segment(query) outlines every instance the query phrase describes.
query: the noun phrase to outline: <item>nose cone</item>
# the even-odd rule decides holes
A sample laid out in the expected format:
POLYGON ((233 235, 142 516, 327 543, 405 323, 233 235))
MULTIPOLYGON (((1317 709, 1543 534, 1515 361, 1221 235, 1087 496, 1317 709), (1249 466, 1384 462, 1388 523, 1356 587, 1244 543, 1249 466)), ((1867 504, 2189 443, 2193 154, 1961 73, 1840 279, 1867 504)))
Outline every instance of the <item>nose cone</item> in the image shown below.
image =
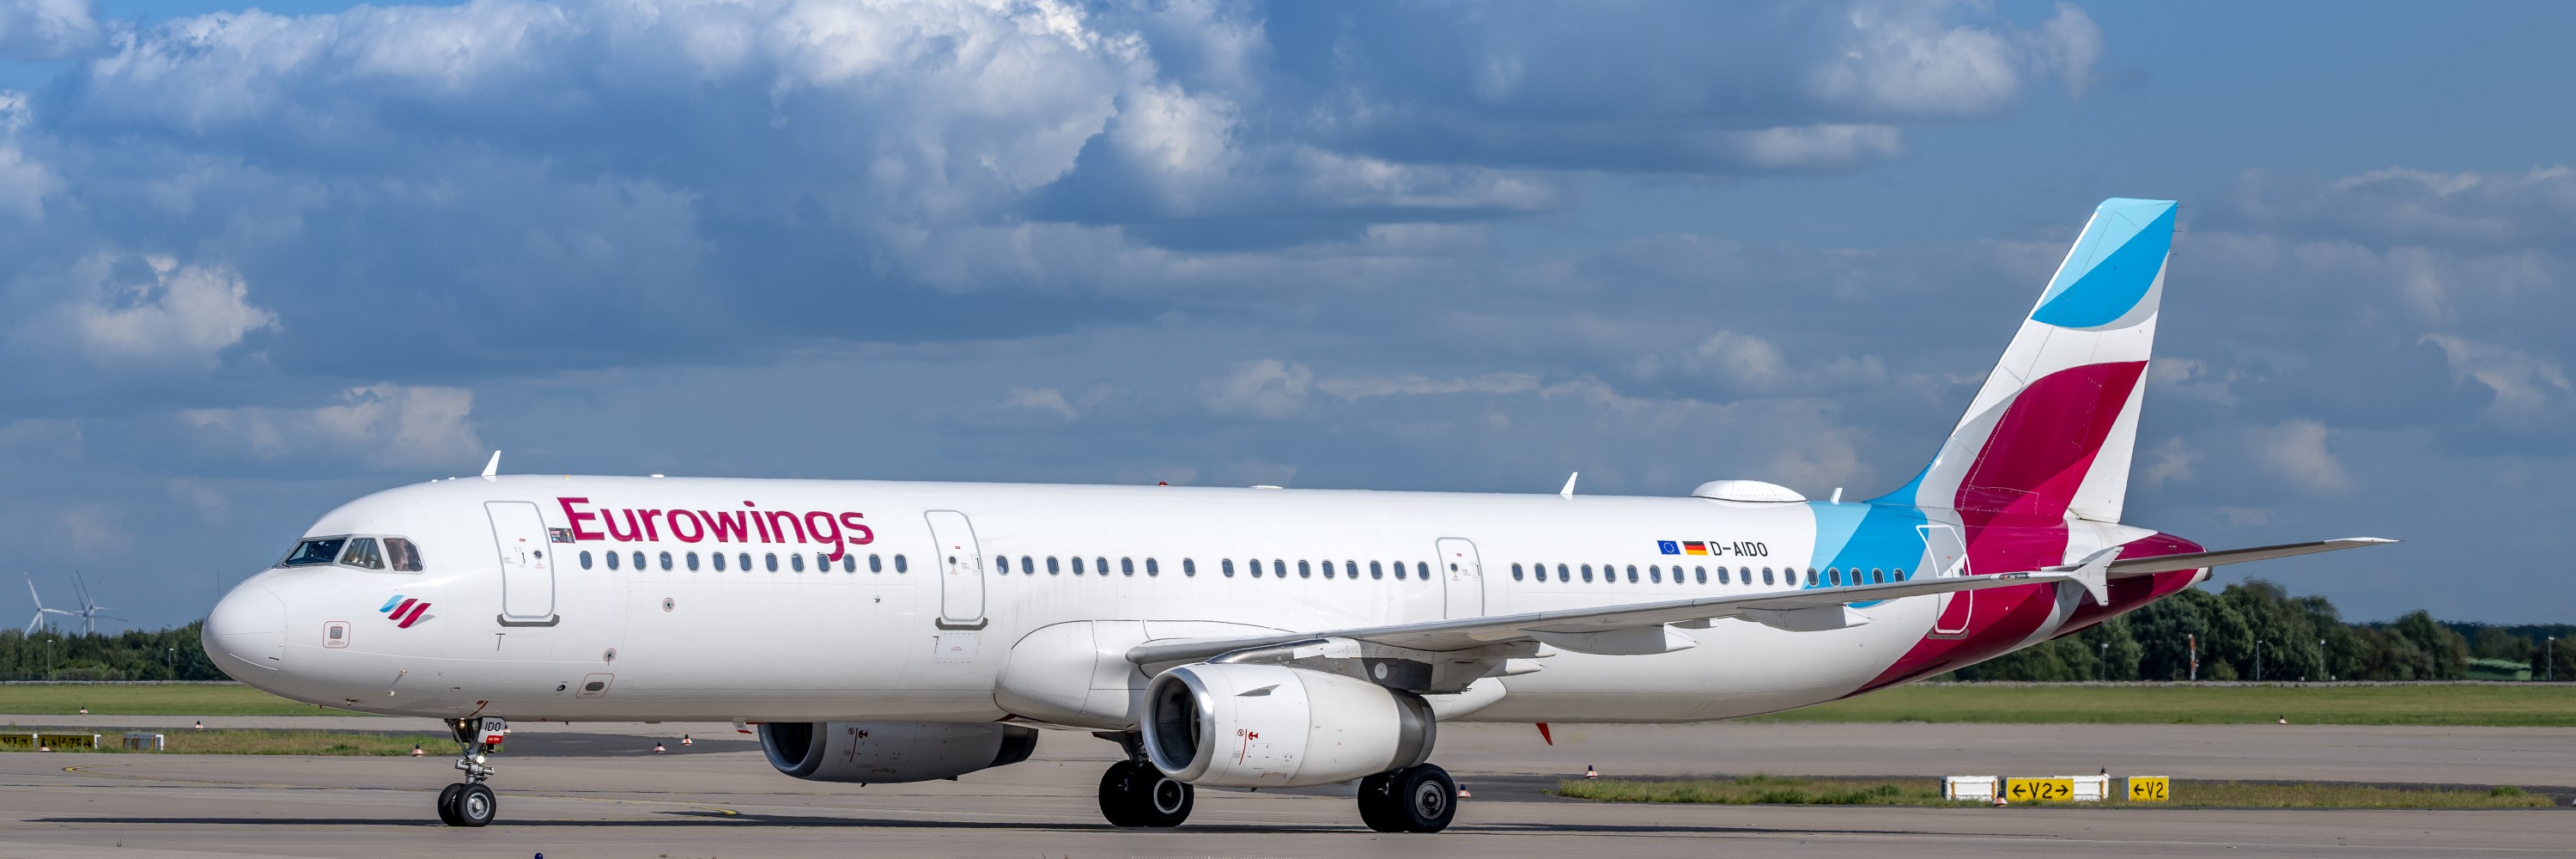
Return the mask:
POLYGON ((237 588, 219 601, 205 621, 200 643, 216 664, 235 679, 254 684, 272 675, 282 667, 287 625, 285 603, 264 587, 254 585, 237 588))

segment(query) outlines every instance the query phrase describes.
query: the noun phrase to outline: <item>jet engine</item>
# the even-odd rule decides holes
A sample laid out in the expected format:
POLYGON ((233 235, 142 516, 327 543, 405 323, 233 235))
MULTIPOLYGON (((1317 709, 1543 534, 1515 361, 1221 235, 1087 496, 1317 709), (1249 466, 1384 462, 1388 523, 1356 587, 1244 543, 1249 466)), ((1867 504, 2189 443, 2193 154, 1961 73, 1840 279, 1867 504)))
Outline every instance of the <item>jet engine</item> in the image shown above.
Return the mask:
POLYGON ((768 761, 780 772, 802 779, 831 782, 896 783, 952 778, 968 772, 1022 762, 1033 753, 1038 731, 1024 726, 987 723, 877 723, 867 722, 787 723, 773 722, 760 725, 759 736, 768 761))
POLYGON ((1419 764, 1429 758, 1437 732, 1432 707, 1417 695, 1338 674, 1266 664, 1202 663, 1175 667, 1154 678, 1147 691, 1142 740, 1154 765, 1169 777, 1192 784, 1229 787, 1304 786, 1339 782, 1419 764))

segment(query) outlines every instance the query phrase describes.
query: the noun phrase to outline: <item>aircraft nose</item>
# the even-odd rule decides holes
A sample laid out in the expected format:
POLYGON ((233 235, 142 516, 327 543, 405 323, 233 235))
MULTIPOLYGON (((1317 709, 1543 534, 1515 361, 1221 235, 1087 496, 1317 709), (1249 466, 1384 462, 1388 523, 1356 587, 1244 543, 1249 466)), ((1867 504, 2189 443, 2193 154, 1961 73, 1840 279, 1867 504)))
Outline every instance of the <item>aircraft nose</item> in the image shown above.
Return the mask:
POLYGON ((202 629, 201 644, 216 664, 235 679, 250 683, 264 678, 281 669, 287 628, 286 605, 265 587, 253 585, 237 588, 220 600, 210 613, 202 629))

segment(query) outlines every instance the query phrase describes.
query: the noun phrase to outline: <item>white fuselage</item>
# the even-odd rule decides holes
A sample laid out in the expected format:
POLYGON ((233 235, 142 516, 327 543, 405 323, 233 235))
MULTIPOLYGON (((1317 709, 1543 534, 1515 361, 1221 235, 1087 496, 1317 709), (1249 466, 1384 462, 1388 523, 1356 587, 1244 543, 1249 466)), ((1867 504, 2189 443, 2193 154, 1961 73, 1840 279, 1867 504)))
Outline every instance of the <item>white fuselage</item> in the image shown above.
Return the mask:
MULTIPOLYGON (((1849 504, 1581 496, 850 481, 511 476, 446 480, 376 493, 326 514, 307 534, 398 536, 418 545, 419 573, 325 564, 270 569, 243 582, 210 617, 207 639, 232 674, 288 697, 356 710, 426 716, 499 715, 519 720, 990 721, 1018 716, 996 700, 1005 668, 1063 664, 1065 641, 1092 641, 1108 653, 1152 639, 1334 629, 1803 587, 1805 571, 1842 548, 1817 546, 1818 523, 1849 504), (1668 554, 1667 542, 1708 544, 1716 555, 1668 554), (1087 624, 1086 633, 1031 635, 1064 624, 1087 624)), ((1862 607, 1870 623, 1828 632, 1786 632, 1734 619, 1685 633, 1697 647, 1648 657, 1555 653, 1537 671, 1499 678, 1508 694, 1465 718, 1501 721, 1692 721, 1776 711, 1846 696, 1878 677, 1930 630, 1943 598, 1917 597, 1862 607)), ((1919 538, 1871 568, 1916 568, 1923 553, 1919 538)))

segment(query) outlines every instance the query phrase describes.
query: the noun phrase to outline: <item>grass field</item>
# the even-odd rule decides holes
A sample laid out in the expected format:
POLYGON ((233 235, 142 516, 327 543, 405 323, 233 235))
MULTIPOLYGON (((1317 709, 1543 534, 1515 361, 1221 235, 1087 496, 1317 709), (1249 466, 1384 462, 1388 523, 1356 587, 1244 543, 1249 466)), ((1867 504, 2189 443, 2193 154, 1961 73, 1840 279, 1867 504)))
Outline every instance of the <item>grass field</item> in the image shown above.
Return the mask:
MULTIPOLYGON (((1657 780, 1566 780, 1553 792, 1559 796, 1606 801, 1736 804, 1879 805, 1982 807, 1988 803, 1947 801, 1940 797, 1940 781, 1933 779, 1806 778, 1758 775, 1732 779, 1657 780)), ((2408 789, 2355 785, 2174 781, 2171 801, 2158 803, 2130 802, 2121 797, 2116 780, 2112 801, 2086 804, 2082 807, 2495 809, 2554 807, 2550 798, 2514 787, 2483 789, 2408 789)), ((2066 806, 2074 803, 2037 803, 2043 806, 2066 806)))
MULTIPOLYGON (((452 756, 457 747, 451 738, 429 734, 387 734, 301 730, 228 729, 224 730, 162 732, 166 748, 158 752, 122 749, 123 732, 99 732, 100 752, 130 754, 223 754, 353 756, 407 756, 417 744, 433 755, 452 756)), ((91 733, 71 729, 11 728, 18 733, 91 733)), ((0 743, 0 752, 34 752, 29 748, 0 743)))
POLYGON ((1999 684, 1945 683, 1904 685, 1851 699, 1753 719, 1771 722, 1933 722, 2266 724, 2285 717, 2293 724, 2576 727, 2576 685, 2543 684, 2294 686, 2290 685, 1999 684))
POLYGON ((292 701, 240 684, 0 684, 0 714, 27 715, 71 715, 86 707, 91 715, 265 716, 280 715, 364 715, 292 701))

